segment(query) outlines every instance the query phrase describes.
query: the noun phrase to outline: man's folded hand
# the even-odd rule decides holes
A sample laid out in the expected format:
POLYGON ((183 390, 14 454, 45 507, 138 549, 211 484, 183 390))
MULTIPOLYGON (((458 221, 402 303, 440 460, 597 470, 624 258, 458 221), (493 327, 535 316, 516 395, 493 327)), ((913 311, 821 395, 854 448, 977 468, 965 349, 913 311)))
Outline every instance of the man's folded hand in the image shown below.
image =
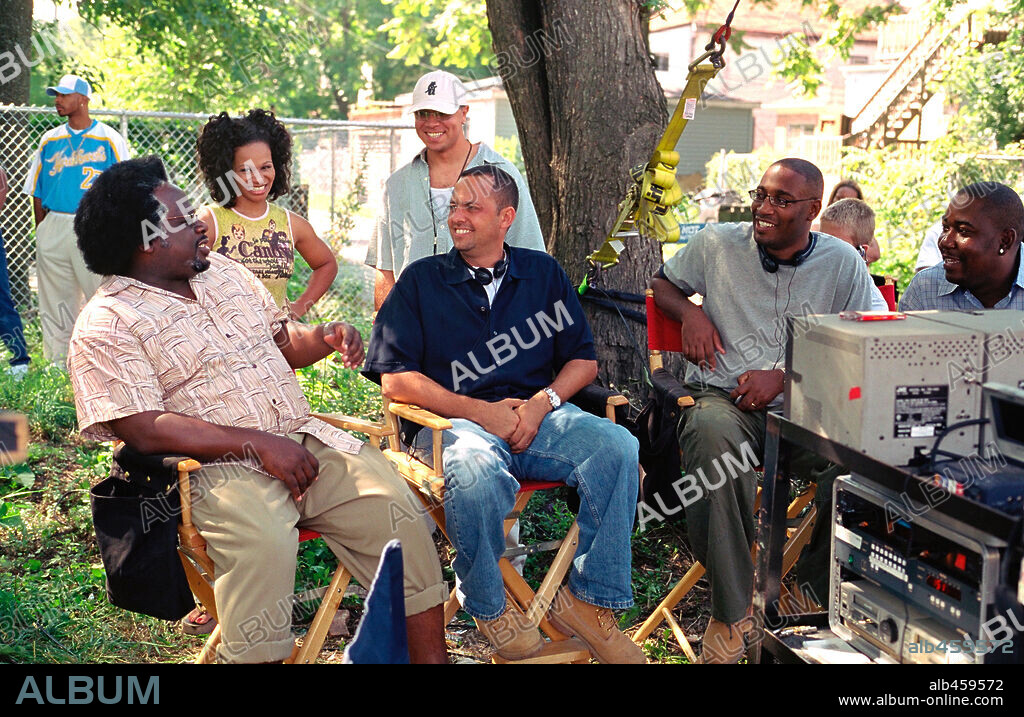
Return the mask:
POLYGON ((552 409, 546 394, 541 398, 533 398, 514 409, 520 418, 518 427, 508 440, 512 453, 521 453, 529 447, 535 437, 544 418, 552 409))
POLYGON ((341 322, 331 322, 323 326, 323 340, 332 348, 337 351, 344 366, 348 368, 356 368, 362 364, 364 357, 364 350, 361 336, 356 328, 349 324, 341 322))
POLYGON ((521 399, 507 398, 496 402, 488 402, 481 408, 479 418, 476 422, 490 433, 508 442, 519 424, 520 416, 514 409, 526 402, 521 399))

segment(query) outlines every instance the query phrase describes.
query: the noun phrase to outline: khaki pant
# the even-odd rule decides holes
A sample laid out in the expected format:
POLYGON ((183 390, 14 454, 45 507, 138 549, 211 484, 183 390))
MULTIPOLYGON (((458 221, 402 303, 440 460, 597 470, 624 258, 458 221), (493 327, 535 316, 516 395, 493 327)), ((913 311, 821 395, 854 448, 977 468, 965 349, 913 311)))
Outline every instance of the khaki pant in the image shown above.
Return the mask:
POLYGON ((91 297, 104 278, 87 270, 73 229, 74 215, 50 211, 36 229, 36 267, 40 316, 43 338, 44 357, 55 362, 65 359, 75 322, 83 306, 91 297))
POLYGON ((283 482, 243 466, 207 466, 197 473, 192 483, 193 520, 203 536, 215 568, 214 591, 222 633, 217 659, 230 662, 267 662, 286 659, 292 651, 291 621, 299 527, 319 531, 330 548, 365 588, 371 584, 385 543, 394 538, 401 540, 404 562, 406 615, 414 615, 442 603, 448 596, 435 548, 424 521, 414 507, 420 504, 380 451, 366 444, 357 456, 330 449, 313 436, 292 434, 319 460, 320 475, 297 504, 283 482))

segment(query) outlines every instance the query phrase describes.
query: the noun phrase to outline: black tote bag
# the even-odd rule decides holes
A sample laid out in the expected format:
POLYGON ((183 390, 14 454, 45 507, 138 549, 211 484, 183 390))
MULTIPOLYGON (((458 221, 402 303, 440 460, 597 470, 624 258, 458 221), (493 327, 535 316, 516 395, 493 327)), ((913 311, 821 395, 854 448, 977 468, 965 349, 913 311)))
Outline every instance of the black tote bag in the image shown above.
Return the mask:
POLYGON ((94 526, 105 571, 108 598, 112 604, 128 610, 167 620, 178 620, 196 606, 177 552, 177 528, 180 512, 180 501, 176 487, 166 492, 150 491, 119 477, 116 465, 115 472, 90 490, 94 526))

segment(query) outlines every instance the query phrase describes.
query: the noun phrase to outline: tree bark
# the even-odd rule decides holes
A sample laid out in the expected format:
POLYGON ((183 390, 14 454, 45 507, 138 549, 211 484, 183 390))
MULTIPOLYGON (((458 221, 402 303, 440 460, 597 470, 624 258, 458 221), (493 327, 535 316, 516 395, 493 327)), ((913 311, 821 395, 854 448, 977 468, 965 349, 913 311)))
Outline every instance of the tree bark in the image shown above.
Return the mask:
MULTIPOLYGON (((628 169, 648 160, 669 118, 663 92, 656 80, 647 45, 647 13, 638 0, 607 0, 583 3, 578 0, 487 0, 488 19, 494 43, 497 69, 504 82, 517 124, 532 196, 550 253, 561 263, 575 284, 581 281, 587 268, 583 259, 605 241, 629 182, 628 169)), ((645 327, 624 321, 615 312, 587 307, 604 381, 635 394, 646 393, 642 379, 646 357, 645 327)), ((618 266, 602 274, 598 287, 642 294, 647 283, 662 261, 655 241, 636 239, 627 242, 618 266)))
POLYGON ((33 6, 33 0, 4 0, 0 5, 0 83, 0 104, 27 104, 29 99, 30 79, 30 71, 20 61, 16 48, 20 47, 26 56, 32 57, 31 37, 33 6), (13 74, 17 67, 18 73, 13 74))
MULTIPOLYGON (((31 296, 28 283, 28 272, 34 254, 31 250, 31 199, 26 199, 20 192, 27 166, 21 166, 34 150, 29 141, 28 123, 26 115, 0 111, 0 137, 3 141, 3 152, 0 161, 7 169, 9 186, 7 202, 0 214, 0 223, 6 242, 7 267, 12 295, 16 304, 23 307, 25 299, 31 296)), ((33 0, 4 0, 0 5, 0 104, 27 105, 29 101, 30 81, 30 69, 23 64, 18 49, 28 58, 38 57, 32 43, 33 0)))

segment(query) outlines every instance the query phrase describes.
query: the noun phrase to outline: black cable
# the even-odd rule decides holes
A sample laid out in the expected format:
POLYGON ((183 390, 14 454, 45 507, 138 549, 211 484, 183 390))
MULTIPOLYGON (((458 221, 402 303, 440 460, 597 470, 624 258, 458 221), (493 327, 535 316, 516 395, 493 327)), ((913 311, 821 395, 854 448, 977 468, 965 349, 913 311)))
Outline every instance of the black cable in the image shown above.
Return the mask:
POLYGON ((630 303, 642 304, 646 304, 646 297, 640 294, 629 292, 625 292, 612 289, 599 289, 609 298, 630 303))
MULTIPOLYGON (((639 358, 647 380, 648 385, 652 385, 652 381, 649 368, 647 364, 647 358, 639 347, 620 307, 613 302, 608 302, 614 307, 619 316, 630 339, 631 343, 639 358)), ((646 315, 628 309, 624 310, 642 318, 638 319, 646 326, 646 315)), ((596 291, 609 297, 609 293, 599 287, 589 286, 588 291, 596 291)), ((591 296, 588 300, 603 306, 606 304, 600 299, 591 296)), ((581 298, 588 298, 585 293, 581 298)))
POLYGON ((984 418, 982 419, 972 419, 959 422, 953 424, 940 433, 933 444, 929 457, 928 469, 930 473, 935 473, 935 459, 937 455, 943 455, 952 458, 964 458, 964 456, 946 451, 941 451, 938 447, 948 434, 956 430, 973 425, 983 425, 988 423, 990 419, 984 418))
POLYGON ((646 324, 646 317, 644 313, 635 310, 622 307, 612 301, 584 294, 581 298, 582 301, 591 303, 600 307, 619 312, 624 318, 628 318, 638 323, 646 324))

